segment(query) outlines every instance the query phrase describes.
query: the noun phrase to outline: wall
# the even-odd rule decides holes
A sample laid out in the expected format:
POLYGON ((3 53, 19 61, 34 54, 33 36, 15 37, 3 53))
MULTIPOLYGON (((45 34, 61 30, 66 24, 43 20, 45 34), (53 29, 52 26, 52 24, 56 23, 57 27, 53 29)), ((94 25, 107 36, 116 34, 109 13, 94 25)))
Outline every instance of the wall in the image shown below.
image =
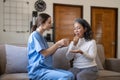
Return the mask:
MULTIPOLYGON (((119 11, 120 7, 120 1, 118 0, 43 0, 46 2, 47 6, 47 9, 43 12, 45 12, 49 13, 53 18, 53 3, 67 4, 76 5, 83 5, 83 18, 85 18, 89 23, 91 22, 90 9, 91 6, 107 7, 119 8, 118 9, 118 43, 117 41, 118 45, 117 43, 118 47, 118 52, 117 50, 118 54, 118 58, 120 58, 120 48, 119 50, 120 44, 120 40, 119 42, 120 38, 120 14, 119 16, 120 10, 119 11)), ((27 42, 27 38, 28 40, 29 33, 26 33, 22 34, 24 33, 20 33, 4 32, 0 31, 0 43, 11 43, 26 44, 27 42)), ((37 0, 28 0, 30 3, 30 13, 29 11, 30 15, 30 19, 31 18, 32 12, 34 9, 34 2, 37 0)), ((2 21, 2 16, 1 12, 2 14, 2 7, 3 9, 2 4, 0 1, 0 12, 1 10, 0 14, 0 18, 1 16, 0 21, 0 29, 1 31, 2 21)))

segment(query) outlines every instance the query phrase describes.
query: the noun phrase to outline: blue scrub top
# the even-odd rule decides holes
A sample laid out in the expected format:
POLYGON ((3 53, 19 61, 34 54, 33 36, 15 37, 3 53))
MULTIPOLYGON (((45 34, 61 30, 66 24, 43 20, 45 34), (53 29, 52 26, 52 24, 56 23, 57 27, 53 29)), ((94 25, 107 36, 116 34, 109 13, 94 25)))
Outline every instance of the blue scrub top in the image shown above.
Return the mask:
POLYGON ((40 53, 40 51, 48 48, 48 46, 47 42, 44 38, 39 32, 35 31, 32 33, 31 34, 28 40, 28 60, 29 62, 28 67, 28 71, 29 77, 33 77, 33 75, 37 74, 41 74, 43 68, 44 70, 45 68, 48 69, 52 69, 53 65, 52 67, 52 55, 46 56, 44 56, 44 55, 40 53))

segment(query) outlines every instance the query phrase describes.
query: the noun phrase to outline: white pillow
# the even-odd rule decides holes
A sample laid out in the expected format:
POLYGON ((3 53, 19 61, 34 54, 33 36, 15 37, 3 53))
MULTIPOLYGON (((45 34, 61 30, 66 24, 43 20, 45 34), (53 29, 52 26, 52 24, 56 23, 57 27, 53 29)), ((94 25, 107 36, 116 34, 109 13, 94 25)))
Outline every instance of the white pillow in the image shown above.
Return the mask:
POLYGON ((22 72, 20 73, 25 72, 27 72, 28 59, 27 58, 27 48, 25 47, 16 46, 12 45, 5 45, 6 53, 6 73, 17 73, 22 72))

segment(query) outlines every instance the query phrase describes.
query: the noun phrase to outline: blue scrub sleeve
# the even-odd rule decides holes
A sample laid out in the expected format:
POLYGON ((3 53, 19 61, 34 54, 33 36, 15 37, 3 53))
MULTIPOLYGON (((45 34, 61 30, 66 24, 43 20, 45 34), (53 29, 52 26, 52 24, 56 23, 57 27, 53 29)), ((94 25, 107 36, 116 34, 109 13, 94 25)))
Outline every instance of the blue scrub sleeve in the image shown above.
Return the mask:
POLYGON ((37 52, 41 52, 39 51, 46 49, 44 44, 43 41, 44 43, 42 36, 39 40, 35 35, 33 39, 34 39, 34 44, 35 42, 34 46, 37 52))

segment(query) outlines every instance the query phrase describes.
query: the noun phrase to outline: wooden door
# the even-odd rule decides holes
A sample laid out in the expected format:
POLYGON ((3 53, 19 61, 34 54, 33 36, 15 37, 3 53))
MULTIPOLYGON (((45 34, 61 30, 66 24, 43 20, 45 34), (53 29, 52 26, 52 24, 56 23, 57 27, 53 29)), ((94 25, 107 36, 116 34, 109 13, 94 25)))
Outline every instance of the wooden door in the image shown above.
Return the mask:
POLYGON ((94 34, 94 38, 95 38, 98 44, 102 44, 104 47, 105 52, 105 56, 108 58, 112 58, 116 57, 117 45, 117 9, 111 8, 106 8, 92 7, 91 9, 92 23, 91 21, 92 29, 94 34))
POLYGON ((82 7, 80 6, 66 5, 54 4, 54 21, 55 25, 54 23, 55 27, 55 31, 54 29, 55 36, 54 34, 55 38, 54 36, 55 41, 57 41, 63 38, 70 38, 68 39, 72 40, 74 35, 73 30, 73 23, 76 18, 81 18, 82 16, 82 7))

